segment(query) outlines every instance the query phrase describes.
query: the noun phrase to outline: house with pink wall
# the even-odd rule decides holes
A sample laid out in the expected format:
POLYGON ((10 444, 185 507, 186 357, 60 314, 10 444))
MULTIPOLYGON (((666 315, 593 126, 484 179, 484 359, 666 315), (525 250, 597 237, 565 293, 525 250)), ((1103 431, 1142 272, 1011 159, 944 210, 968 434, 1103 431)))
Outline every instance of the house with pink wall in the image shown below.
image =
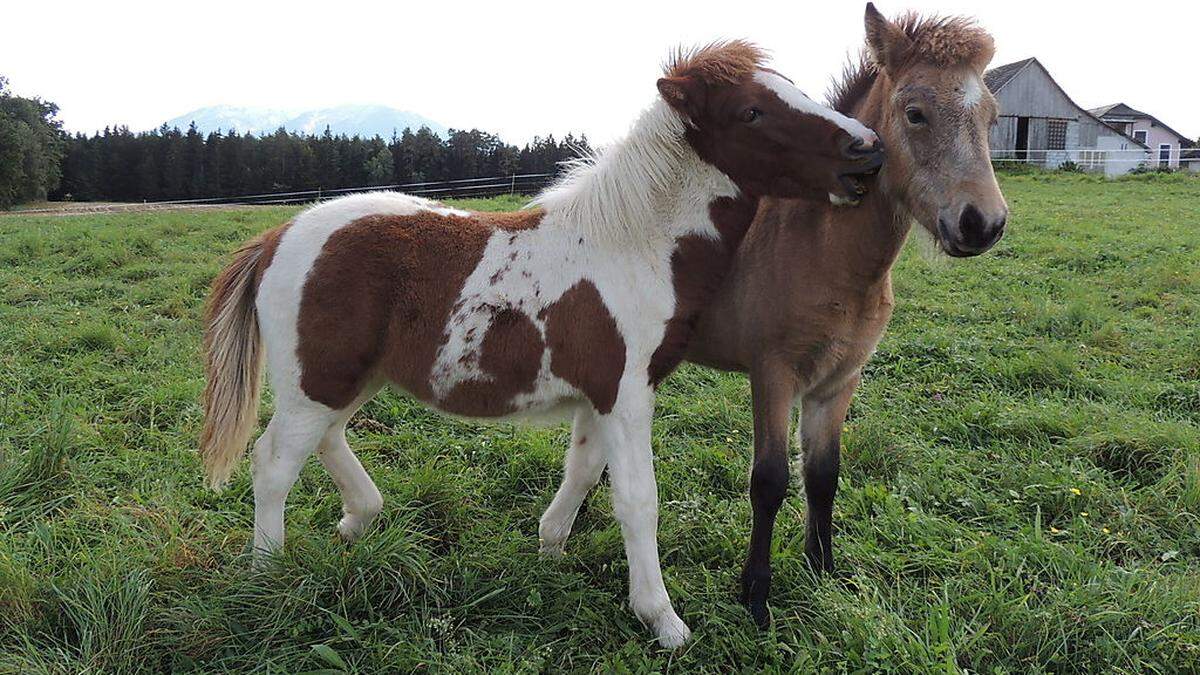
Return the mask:
POLYGON ((1193 170, 1200 170, 1200 162, 1195 162, 1191 157, 1196 153, 1188 152, 1195 144, 1152 115, 1133 108, 1122 102, 1090 110, 1089 112, 1103 121, 1111 127, 1134 139, 1147 145, 1151 151, 1151 165, 1176 169, 1180 168, 1182 157, 1184 166, 1193 170))

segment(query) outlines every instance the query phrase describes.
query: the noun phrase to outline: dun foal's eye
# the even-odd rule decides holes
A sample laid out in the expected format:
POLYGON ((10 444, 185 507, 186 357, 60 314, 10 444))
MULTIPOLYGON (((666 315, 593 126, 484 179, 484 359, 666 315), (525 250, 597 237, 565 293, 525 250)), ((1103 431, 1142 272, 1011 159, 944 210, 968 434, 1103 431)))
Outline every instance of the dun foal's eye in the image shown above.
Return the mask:
POLYGON ((909 123, 915 125, 922 125, 927 124, 927 120, 924 114, 920 109, 913 107, 906 108, 906 116, 909 123))
POLYGON ((759 109, 752 107, 743 110, 740 116, 741 121, 745 123, 751 123, 761 117, 762 113, 759 109))

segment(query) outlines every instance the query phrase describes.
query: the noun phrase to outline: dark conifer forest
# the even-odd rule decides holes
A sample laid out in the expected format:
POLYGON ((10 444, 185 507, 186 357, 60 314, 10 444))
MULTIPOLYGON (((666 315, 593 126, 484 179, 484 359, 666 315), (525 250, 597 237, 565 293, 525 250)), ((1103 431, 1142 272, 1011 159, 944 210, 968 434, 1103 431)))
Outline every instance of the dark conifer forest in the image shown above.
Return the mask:
POLYGON ((281 129, 266 135, 239 134, 236 130, 203 134, 193 124, 186 130, 164 127, 148 132, 135 132, 120 124, 91 135, 64 133, 54 103, 12 95, 0 76, 0 208, 42 199, 84 201, 151 201, 220 198, 289 191, 323 190, 442 181, 520 174, 555 173, 563 161, 591 151, 586 136, 538 137, 521 147, 505 143, 497 135, 477 130, 450 130, 444 138, 426 128, 399 131, 389 138, 334 135, 327 129, 320 135, 300 134, 281 129))

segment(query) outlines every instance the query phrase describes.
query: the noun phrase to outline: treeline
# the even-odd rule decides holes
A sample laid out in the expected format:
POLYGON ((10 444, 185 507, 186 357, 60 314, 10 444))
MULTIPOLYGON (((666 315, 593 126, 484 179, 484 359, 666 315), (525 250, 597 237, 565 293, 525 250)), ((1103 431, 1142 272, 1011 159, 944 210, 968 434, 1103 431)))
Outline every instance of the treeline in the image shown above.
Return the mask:
POLYGON ((60 163, 64 149, 64 140, 60 122, 54 119, 58 110, 56 105, 37 98, 16 97, 9 92, 6 78, 0 76, 0 208, 7 208, 16 203, 46 198, 60 183, 60 163))
POLYGON ((263 137, 234 132, 201 134, 193 125, 185 131, 164 127, 155 131, 136 133, 121 125, 90 136, 79 134, 66 138, 61 183, 50 195, 52 199, 87 201, 130 201, 209 198, 298 190, 327 189, 437 181, 528 173, 554 173, 560 162, 590 150, 586 137, 538 138, 522 147, 506 144, 495 135, 476 130, 450 130, 446 139, 423 127, 415 132, 408 130, 387 140, 331 134, 328 128, 319 136, 292 133, 282 129, 263 137))

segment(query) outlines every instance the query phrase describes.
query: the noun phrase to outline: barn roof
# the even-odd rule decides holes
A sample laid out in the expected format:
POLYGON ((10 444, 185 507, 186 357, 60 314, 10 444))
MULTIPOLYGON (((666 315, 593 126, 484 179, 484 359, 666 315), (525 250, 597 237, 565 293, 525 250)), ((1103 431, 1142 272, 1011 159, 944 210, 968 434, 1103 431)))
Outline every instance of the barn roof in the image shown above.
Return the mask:
POLYGON ((1026 68, 1036 64, 1067 101, 1079 111, 1083 116, 1088 117, 1137 146, 1149 150, 1148 146, 1125 134, 1119 130, 1109 126, 1094 113, 1083 108, 1076 103, 1057 82, 1045 67, 1034 56, 1023 60, 1003 65, 987 71, 984 76, 985 82, 991 92, 996 94, 1026 68))
POLYGON ((1165 129, 1179 139, 1182 147, 1187 148, 1192 146, 1192 141, 1167 125, 1153 115, 1135 109, 1123 103, 1116 103, 1089 110, 1089 112, 1099 118, 1112 117, 1129 117, 1148 118, 1156 125, 1165 129))
POLYGON ((989 89, 995 94, 1018 74, 1022 70, 1031 63, 1037 60, 1034 58, 1030 58, 1020 61, 1007 64, 988 70, 985 74, 985 83, 989 89))
POLYGON ((1148 114, 1134 109, 1123 103, 1116 103, 1088 110, 1097 117, 1103 117, 1107 115, 1113 115, 1143 117, 1151 117, 1148 114))

